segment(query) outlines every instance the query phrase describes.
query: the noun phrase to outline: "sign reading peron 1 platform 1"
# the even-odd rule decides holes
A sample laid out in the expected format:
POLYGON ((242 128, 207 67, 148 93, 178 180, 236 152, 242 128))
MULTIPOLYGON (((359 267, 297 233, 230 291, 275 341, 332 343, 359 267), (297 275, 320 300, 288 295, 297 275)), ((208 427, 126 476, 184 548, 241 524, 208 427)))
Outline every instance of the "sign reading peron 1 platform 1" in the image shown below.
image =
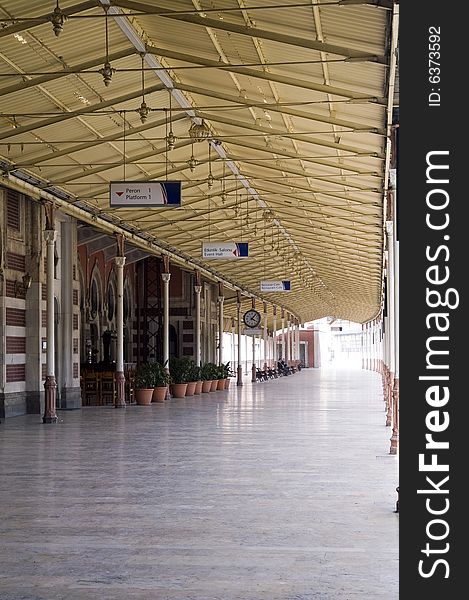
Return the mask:
POLYGON ((181 181, 118 181, 116 182, 110 182, 110 206, 118 208, 121 207, 129 208, 150 207, 176 207, 181 205, 181 181))

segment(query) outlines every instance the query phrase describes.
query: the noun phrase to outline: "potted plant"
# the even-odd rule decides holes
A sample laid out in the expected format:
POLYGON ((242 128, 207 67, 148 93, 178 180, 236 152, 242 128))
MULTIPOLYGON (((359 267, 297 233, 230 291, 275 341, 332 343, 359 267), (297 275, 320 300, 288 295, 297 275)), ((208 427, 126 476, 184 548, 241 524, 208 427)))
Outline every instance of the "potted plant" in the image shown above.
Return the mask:
POLYGON ((182 398, 186 396, 187 386, 190 376, 190 360, 184 357, 182 358, 174 358, 170 359, 170 371, 172 380, 172 384, 171 388, 173 397, 182 398))
POLYGON ((166 397, 168 385, 171 383, 171 377, 164 365, 157 362, 149 364, 153 377, 153 385, 154 389, 152 399, 153 402, 164 402, 166 397))
POLYGON ((214 370, 214 366, 216 370, 216 366, 212 363, 205 363, 201 368, 201 376, 203 383, 202 388, 202 392, 210 392, 214 376, 215 371, 214 370))
POLYGON ((224 390, 225 388, 225 372, 224 365, 222 364, 217 366, 217 390, 224 390))
POLYGON ((148 363, 144 363, 136 370, 135 381, 135 396, 137 405, 150 405, 152 401, 153 391, 154 387, 153 382, 153 375, 151 365, 148 363))
POLYGON ((194 363, 192 371, 192 377, 193 379, 196 383, 194 394, 197 395, 201 394, 203 384, 201 372, 201 366, 199 366, 194 363))
POLYGON ((198 380, 200 380, 200 367, 197 366, 194 361, 190 360, 189 362, 188 375, 189 380, 187 385, 186 396, 191 396, 195 394, 200 394, 202 382, 198 380), (199 383, 200 383, 198 392, 197 389, 199 383))
POLYGON ((230 366, 230 362, 228 362, 225 364, 220 365, 220 369, 222 370, 224 381, 225 386, 224 389, 228 389, 229 387, 230 381, 230 377, 234 376, 234 374, 231 369, 230 366))

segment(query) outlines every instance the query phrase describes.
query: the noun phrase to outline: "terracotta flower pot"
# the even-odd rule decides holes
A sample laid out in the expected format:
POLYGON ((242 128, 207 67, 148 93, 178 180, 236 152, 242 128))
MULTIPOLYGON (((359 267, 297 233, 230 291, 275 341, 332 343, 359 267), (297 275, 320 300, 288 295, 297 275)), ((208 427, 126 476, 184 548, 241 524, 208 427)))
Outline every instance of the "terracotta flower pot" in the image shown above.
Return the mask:
POLYGON ((202 391, 203 381, 197 381, 196 384, 195 391, 195 395, 197 395, 201 394, 202 391))
POLYGON ((167 390, 167 386, 163 386, 161 387, 155 387, 153 391, 152 401, 155 402, 164 402, 166 397, 167 390))
POLYGON ((195 382, 190 382, 187 384, 186 395, 187 396, 192 396, 194 395, 197 383, 197 382, 193 381, 195 382))
POLYGON ((212 381, 210 380, 204 380, 202 383, 202 392, 210 392, 211 390, 212 381))
POLYGON ((151 405, 153 393, 153 388, 150 388, 146 389, 138 389, 135 391, 136 403, 138 405, 151 405))
POLYGON ((230 378, 227 378, 223 381, 225 381, 225 389, 229 389, 230 383, 230 378))
POLYGON ((217 390, 218 385, 218 381, 217 379, 212 381, 210 391, 212 392, 217 390))
POLYGON ((216 390, 224 390, 225 388, 225 380, 223 379, 219 379, 218 378, 217 383, 218 381, 216 390))
POLYGON ((172 384, 172 396, 176 398, 184 398, 186 394, 187 387, 188 383, 184 383, 180 384, 172 384))

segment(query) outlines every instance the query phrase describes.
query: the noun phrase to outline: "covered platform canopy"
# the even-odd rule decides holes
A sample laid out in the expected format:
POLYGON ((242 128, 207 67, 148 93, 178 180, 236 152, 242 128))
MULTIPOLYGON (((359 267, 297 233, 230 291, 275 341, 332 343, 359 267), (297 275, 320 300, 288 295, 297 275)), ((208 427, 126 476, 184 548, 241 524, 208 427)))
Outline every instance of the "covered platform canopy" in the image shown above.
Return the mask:
POLYGON ((172 260, 216 277, 230 289, 264 300, 285 308, 303 322, 330 315, 363 323, 379 314, 383 283, 383 233, 390 152, 389 137, 394 86, 396 38, 393 1, 324 0, 187 0, 140 2, 125 0, 46 1, 4 0, 0 9, 0 160, 4 178, 13 186, 36 198, 52 199, 60 209, 107 233, 123 232, 129 244, 145 252, 170 254, 172 260), (177 180, 182 182, 182 205, 177 208, 110 208, 109 181, 177 180), (249 242, 248 260, 202 260, 201 244, 208 241, 249 242), (260 293, 260 280, 292 280, 290 293, 260 293))

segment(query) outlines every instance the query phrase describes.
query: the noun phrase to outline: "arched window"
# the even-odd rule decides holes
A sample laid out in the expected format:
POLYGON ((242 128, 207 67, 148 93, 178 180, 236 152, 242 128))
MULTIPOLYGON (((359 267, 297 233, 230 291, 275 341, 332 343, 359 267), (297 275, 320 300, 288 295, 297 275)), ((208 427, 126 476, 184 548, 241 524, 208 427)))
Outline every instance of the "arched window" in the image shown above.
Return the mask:
POLYGON ((90 315, 92 319, 95 319, 99 312, 100 308, 100 299, 99 288, 98 283, 96 277, 93 277, 91 282, 90 291, 90 315))

